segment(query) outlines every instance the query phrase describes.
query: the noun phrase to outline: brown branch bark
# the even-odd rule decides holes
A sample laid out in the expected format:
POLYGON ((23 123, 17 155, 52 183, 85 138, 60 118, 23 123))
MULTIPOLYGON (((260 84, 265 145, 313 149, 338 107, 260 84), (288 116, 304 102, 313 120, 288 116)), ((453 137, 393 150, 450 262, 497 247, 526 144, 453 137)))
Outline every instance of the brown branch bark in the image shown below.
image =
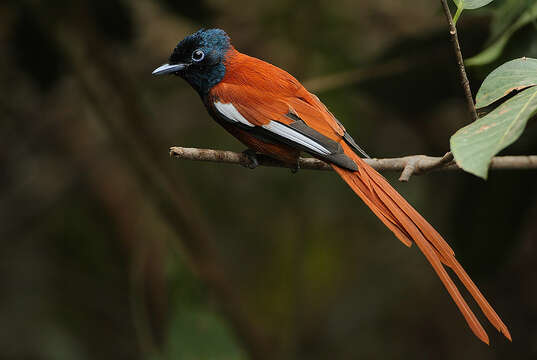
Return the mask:
POLYGON ((462 54, 458 38, 457 30, 453 21, 450 10, 448 5, 447 0, 441 0, 444 12, 449 26, 451 39, 456 57, 457 63, 459 70, 461 83, 463 87, 468 109, 471 116, 472 122, 478 119, 470 87, 469 81, 467 77, 462 54))
MULTIPOLYGON (((442 157, 434 157, 423 155, 414 155, 398 158, 370 159, 363 160, 378 171, 402 171, 399 181, 408 181, 412 174, 421 174, 437 170, 460 170, 460 168, 453 160, 451 153, 448 153, 442 157)), ((169 150, 171 156, 180 159, 214 162, 232 164, 246 166, 250 164, 250 160, 245 154, 230 151, 179 147, 171 147, 169 150)), ((526 170, 537 169, 537 155, 530 155, 528 156, 506 156, 494 157, 491 162, 490 169, 499 170, 516 170, 514 169, 526 170)), ((300 169, 311 170, 330 170, 332 169, 328 163, 314 158, 300 158, 299 163, 300 169)), ((292 166, 259 153, 257 156, 259 165, 263 166, 292 168, 292 166)))

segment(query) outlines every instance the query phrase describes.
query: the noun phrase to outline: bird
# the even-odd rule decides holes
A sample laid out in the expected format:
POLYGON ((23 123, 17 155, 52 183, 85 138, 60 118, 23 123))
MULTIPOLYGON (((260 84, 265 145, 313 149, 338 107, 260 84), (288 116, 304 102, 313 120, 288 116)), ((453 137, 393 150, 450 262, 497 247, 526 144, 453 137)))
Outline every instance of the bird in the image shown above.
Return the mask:
POLYGON ((249 167, 254 168, 258 165, 257 154, 263 154, 284 162, 297 171, 300 153, 307 153, 330 164, 333 169, 397 238, 408 247, 415 243, 431 265, 452 298, 473 333, 484 343, 489 344, 489 337, 450 276, 447 269, 452 271, 471 295, 489 322, 511 342, 511 336, 507 327, 457 260, 452 249, 438 232, 390 185, 386 179, 363 160, 369 156, 356 142, 341 123, 314 94, 309 92, 297 79, 282 69, 264 61, 239 52, 232 44, 230 38, 224 30, 214 28, 200 30, 185 37, 173 50, 167 63, 155 69, 153 75, 175 75, 184 79, 197 92, 211 117, 247 147, 245 153, 250 161, 249 167))

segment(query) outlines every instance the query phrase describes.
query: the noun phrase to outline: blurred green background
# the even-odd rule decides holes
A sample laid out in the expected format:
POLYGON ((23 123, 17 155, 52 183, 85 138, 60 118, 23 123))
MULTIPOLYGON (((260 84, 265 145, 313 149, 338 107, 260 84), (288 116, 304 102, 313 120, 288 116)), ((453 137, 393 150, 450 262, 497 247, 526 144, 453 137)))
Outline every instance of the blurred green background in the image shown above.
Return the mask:
MULTIPOLYGON (((229 33, 236 48, 288 70, 319 96, 367 152, 375 157, 397 157, 410 154, 444 155, 450 135, 469 122, 445 19, 439 1, 347 0, 282 1, 64 0, 13 0, 0 3, 0 185, 0 359, 537 359, 537 175, 532 171, 491 172, 487 183, 463 172, 436 172, 397 184, 397 174, 385 174, 449 241, 462 263, 512 331, 512 345, 487 326, 492 346, 487 347, 475 338, 427 262, 415 248, 407 249, 388 231, 333 173, 262 168, 251 171, 237 166, 172 160, 166 151, 173 145, 242 151, 244 147, 210 120, 196 93, 178 77, 152 78, 151 71, 165 61, 178 40, 202 27, 221 27, 229 33)), ((464 57, 478 53, 520 15, 527 0, 497 1, 481 10, 464 12, 458 26, 464 57)), ((487 73, 507 60, 522 56, 537 57, 537 32, 534 23, 519 28, 496 63, 468 70, 474 94, 487 73)), ((533 121, 520 140, 503 154, 537 154, 537 127, 533 121)))

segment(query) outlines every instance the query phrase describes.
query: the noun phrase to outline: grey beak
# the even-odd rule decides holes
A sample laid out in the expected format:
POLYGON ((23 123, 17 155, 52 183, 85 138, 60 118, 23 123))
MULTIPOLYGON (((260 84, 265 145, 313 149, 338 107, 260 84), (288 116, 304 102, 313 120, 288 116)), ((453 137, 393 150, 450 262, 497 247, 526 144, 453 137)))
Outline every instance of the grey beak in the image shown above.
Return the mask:
POLYGON ((165 64, 155 69, 152 73, 152 75, 162 75, 174 73, 182 70, 187 66, 184 64, 165 64))

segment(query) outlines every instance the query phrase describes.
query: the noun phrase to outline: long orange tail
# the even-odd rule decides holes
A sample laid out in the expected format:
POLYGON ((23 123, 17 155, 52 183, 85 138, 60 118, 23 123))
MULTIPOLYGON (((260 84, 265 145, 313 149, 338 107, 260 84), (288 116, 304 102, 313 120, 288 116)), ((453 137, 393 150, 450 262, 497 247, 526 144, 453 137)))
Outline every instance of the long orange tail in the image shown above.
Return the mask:
POLYGON ((438 232, 387 182, 385 178, 367 164, 349 148, 346 144, 342 144, 347 155, 353 159, 358 166, 358 171, 351 171, 332 165, 334 169, 351 188, 392 232, 406 245, 410 247, 413 242, 419 247, 434 269, 451 296, 473 332, 479 339, 488 344, 489 337, 448 274, 443 264, 452 269, 473 297, 492 325, 500 332, 511 341, 511 336, 506 326, 487 301, 474 283, 456 259, 453 251, 438 232))

